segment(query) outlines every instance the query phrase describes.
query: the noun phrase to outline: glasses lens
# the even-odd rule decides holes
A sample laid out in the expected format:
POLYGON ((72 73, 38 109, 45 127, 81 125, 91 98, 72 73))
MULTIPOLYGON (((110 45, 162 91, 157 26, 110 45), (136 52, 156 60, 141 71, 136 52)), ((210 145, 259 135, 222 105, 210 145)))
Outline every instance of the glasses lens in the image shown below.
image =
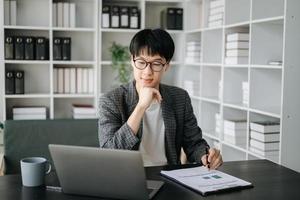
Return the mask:
POLYGON ((153 71, 161 71, 164 65, 162 63, 158 62, 154 62, 153 61, 152 66, 153 71))

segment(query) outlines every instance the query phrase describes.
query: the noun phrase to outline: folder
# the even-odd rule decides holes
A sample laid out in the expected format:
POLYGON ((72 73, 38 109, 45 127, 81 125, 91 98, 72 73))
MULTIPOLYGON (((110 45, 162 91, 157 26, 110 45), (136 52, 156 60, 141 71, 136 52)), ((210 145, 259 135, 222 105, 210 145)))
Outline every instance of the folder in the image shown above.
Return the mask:
POLYGON ((10 0, 10 25, 14 25, 13 26, 17 25, 17 21, 16 23, 17 17, 17 1, 15 0, 10 0))
POLYGON ((4 0, 4 25, 10 25, 10 1, 8 0, 4 0))
POLYGON ((161 12, 161 26, 165 29, 176 29, 176 23, 175 25, 176 21, 175 23, 176 17, 176 9, 178 8, 168 8, 166 9, 161 12))
POLYGON ((62 60, 71 60, 71 38, 62 38, 62 60))
POLYGON ((35 38, 33 37, 26 37, 24 38, 25 42, 25 60, 35 60, 35 38))
POLYGON ((5 41, 5 59, 8 60, 14 59, 14 37, 10 36, 6 36, 5 41))
POLYGON ((71 28, 75 28, 76 26, 76 4, 74 3, 69 3, 69 11, 70 17, 69 15, 70 19, 69 24, 71 28))
POLYGON ((36 51, 35 53, 36 57, 36 60, 48 60, 49 58, 49 42, 47 38, 43 37, 37 37, 36 40, 36 49, 35 47, 36 51))
POLYGON ((62 39, 58 37, 54 37, 53 40, 53 60, 62 60, 62 41, 61 41, 62 39))
POLYGON ((69 21, 69 4, 68 2, 64 2, 63 5, 63 27, 68 27, 70 26, 69 21))
POLYGON ((136 29, 138 29, 140 26, 140 14, 138 8, 133 6, 134 7, 130 7, 129 12, 129 24, 130 22, 129 28, 136 29))
POLYGON ((108 5, 103 5, 102 10, 102 28, 109 28, 110 26, 110 6, 108 5))
POLYGON ((55 27, 57 26, 57 3, 53 3, 52 6, 52 26, 55 27))
POLYGON ((119 6, 112 6, 111 13, 111 28, 119 28, 120 26, 120 19, 119 6))
POLYGON ((5 94, 14 94, 15 92, 15 84, 14 75, 14 71, 6 71, 5 76, 5 94))
POLYGON ((16 71, 14 72, 15 82, 15 94, 24 94, 24 71, 16 71))
POLYGON ((176 9, 175 24, 175 29, 179 30, 183 30, 183 10, 182 8, 178 8, 176 9))
POLYGON ((23 37, 17 36, 15 39, 15 59, 18 60, 24 60, 24 42, 23 37))
POLYGON ((120 7, 120 27, 123 28, 128 28, 129 26, 129 8, 125 6, 121 6, 123 7, 120 7))

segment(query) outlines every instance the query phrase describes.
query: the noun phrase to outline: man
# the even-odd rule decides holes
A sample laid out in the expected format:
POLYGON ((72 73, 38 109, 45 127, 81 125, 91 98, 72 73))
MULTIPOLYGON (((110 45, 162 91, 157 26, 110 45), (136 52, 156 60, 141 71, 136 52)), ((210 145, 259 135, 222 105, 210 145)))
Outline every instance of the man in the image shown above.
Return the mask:
POLYGON ((197 125, 196 119, 193 113, 190 97, 185 90, 172 86, 168 86, 160 83, 163 76, 170 67, 170 62, 174 52, 174 43, 170 35, 165 31, 161 29, 146 29, 138 32, 133 38, 130 44, 131 62, 133 69, 134 81, 111 91, 101 97, 99 106, 99 135, 100 147, 105 148, 136 150, 140 150, 145 166, 172 164, 180 164, 180 156, 181 148, 183 148, 189 162, 201 162, 206 166, 212 169, 219 167, 222 163, 222 158, 219 150, 213 148, 209 149, 207 142, 202 137, 202 131, 197 125))

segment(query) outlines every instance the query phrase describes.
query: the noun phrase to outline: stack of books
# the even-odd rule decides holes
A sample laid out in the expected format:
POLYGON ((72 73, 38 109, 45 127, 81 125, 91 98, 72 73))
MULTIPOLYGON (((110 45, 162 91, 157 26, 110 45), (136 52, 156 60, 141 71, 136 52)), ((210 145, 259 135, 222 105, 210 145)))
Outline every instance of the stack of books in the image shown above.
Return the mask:
POLYGON ((93 94, 94 90, 94 72, 93 68, 74 67, 70 67, 62 68, 63 67, 56 68, 55 66, 53 74, 54 80, 53 78, 54 88, 54 93, 63 94, 93 94))
POLYGON ((46 115, 47 115, 46 111, 46 107, 13 107, 13 120, 24 120, 41 119, 46 119, 46 115))
POLYGON ((249 48, 249 33, 229 33, 231 34, 227 34, 226 47, 226 51, 225 64, 248 64, 249 48))
POLYGON ((249 83, 247 82, 242 82, 243 100, 242 98, 243 102, 243 105, 247 105, 245 106, 249 105, 249 83))
POLYGON ((195 96, 199 96, 200 88, 200 83, 196 81, 186 80, 184 82, 184 86, 185 90, 190 94, 188 95, 195 96))
POLYGON ((54 27, 66 27, 75 28, 76 26, 76 5, 75 3, 63 2, 59 2, 55 3, 55 2, 51 5, 53 5, 53 18, 52 22, 54 27))
POLYGON ((249 148, 252 152, 264 157, 272 160, 276 162, 278 162, 279 154, 280 126, 280 122, 262 121, 260 122, 251 122, 250 125, 250 146, 249 148))
POLYGON ((221 132, 222 122, 220 113, 216 113, 215 115, 215 119, 216 123, 215 128, 216 135, 219 135, 221 132))
POLYGON ((229 143, 243 147, 247 146, 246 145, 246 139, 247 125, 247 121, 243 119, 241 120, 224 120, 224 141, 229 143))
POLYGON ((188 63, 193 63, 200 62, 201 49, 201 45, 200 41, 190 41, 185 45, 187 45, 186 48, 186 53, 185 62, 188 63))
POLYGON ((72 115, 74 119, 91 119, 96 118, 96 110, 92 105, 80 104, 73 104, 72 107, 72 115))
POLYGON ((224 0, 214 0, 210 1, 210 2, 208 22, 208 27, 216 27, 221 26, 223 25, 224 9, 224 0))

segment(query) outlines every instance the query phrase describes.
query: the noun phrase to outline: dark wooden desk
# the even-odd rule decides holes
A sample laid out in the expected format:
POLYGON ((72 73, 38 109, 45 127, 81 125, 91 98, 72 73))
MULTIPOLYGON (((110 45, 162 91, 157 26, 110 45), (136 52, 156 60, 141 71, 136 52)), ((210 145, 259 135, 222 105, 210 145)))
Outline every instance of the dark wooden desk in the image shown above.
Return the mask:
MULTIPOLYGON (((162 180, 166 183, 154 199, 161 200, 177 200, 175 199, 186 200, 213 199, 232 200, 236 199, 241 200, 253 199, 258 200, 266 200, 270 199, 274 200, 289 199, 300 199, 300 174, 284 167, 265 160, 254 160, 252 161, 226 162, 219 170, 249 181, 253 183, 254 188, 215 194, 204 197, 190 190, 159 175, 160 170, 166 167, 156 167, 146 168, 147 177, 150 179, 162 180)), ((94 200, 99 198, 81 196, 67 195, 59 192, 47 191, 43 188, 34 188, 34 189, 22 187, 20 175, 9 175, 0 177, 0 200, 16 200, 20 199, 25 200, 71 200, 94 200)), ((57 181, 56 176, 49 176, 46 180, 46 184, 55 184, 57 181)))

